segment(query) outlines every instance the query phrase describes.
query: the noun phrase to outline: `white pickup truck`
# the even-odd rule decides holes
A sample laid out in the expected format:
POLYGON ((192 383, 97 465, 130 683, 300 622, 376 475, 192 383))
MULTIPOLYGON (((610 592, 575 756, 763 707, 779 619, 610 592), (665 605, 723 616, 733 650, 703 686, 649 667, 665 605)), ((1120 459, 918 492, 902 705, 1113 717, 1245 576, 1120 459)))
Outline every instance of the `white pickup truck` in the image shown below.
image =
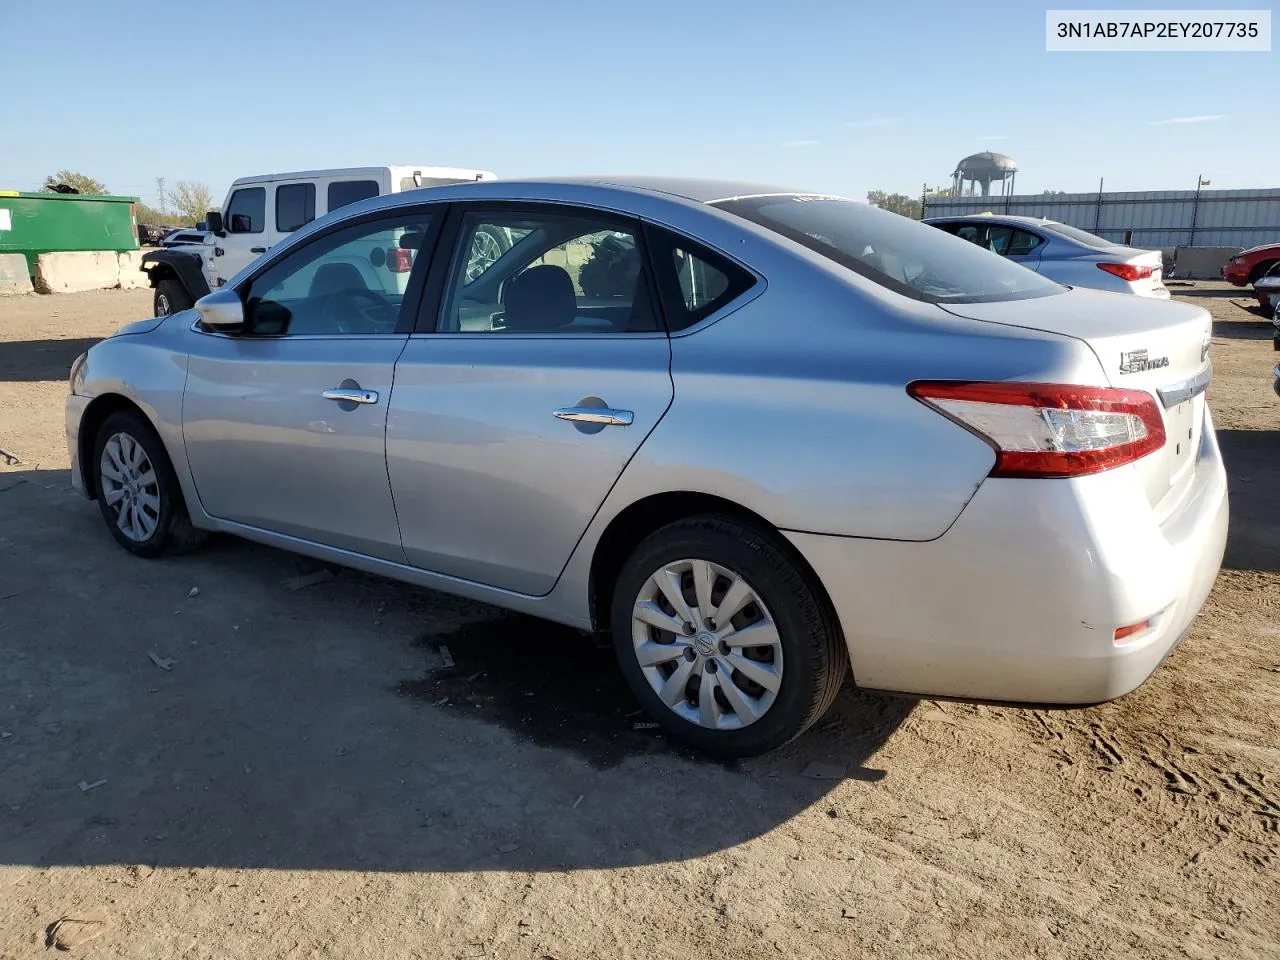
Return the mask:
POLYGON ((183 246, 147 252, 142 259, 142 269, 148 274, 154 293, 154 311, 159 317, 191 307, 197 299, 224 283, 276 243, 309 222, 343 206, 375 196, 438 185, 496 178, 491 171, 426 165, 389 165, 318 170, 253 176, 238 179, 231 185, 221 211, 207 213, 206 222, 213 241, 200 246, 183 246))

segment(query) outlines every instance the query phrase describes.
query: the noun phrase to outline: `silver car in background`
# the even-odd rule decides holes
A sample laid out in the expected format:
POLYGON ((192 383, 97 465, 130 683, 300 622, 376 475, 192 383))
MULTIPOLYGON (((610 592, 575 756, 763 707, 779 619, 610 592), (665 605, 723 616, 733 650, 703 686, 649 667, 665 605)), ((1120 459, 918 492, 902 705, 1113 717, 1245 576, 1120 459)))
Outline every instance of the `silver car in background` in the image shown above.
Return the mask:
POLYGON ((1054 221, 1029 217, 983 214, 974 216, 931 218, 924 222, 1005 257, 1062 284, 1169 300, 1170 293, 1163 283, 1163 261, 1160 251, 1143 250, 1115 243, 1078 228, 1054 221))
POLYGON ((595 179, 450 185, 366 200, 307 225, 188 311, 131 325, 75 361, 65 416, 75 485, 96 501, 113 536, 128 552, 147 558, 192 548, 214 530, 612 635, 620 667, 637 700, 672 736, 722 756, 761 753, 797 736, 824 714, 850 673, 858 686, 922 695, 1069 704, 1106 701, 1138 686, 1186 633, 1221 565, 1227 525, 1226 479, 1207 403, 1209 316, 1202 308, 1069 289, 930 227, 843 198, 731 182, 595 179), (509 244, 477 270, 477 246, 499 231, 509 244))

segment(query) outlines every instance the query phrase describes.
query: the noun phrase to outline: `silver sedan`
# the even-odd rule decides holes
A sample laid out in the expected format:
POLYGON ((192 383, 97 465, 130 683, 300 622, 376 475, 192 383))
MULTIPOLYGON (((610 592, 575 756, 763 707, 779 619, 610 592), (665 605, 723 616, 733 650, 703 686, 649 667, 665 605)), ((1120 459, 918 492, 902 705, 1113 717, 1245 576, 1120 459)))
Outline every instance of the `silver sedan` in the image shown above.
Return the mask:
POLYGON ((946 233, 843 198, 733 182, 604 180, 475 183, 396 194, 345 207, 298 232, 188 311, 133 324, 80 357, 73 366, 66 421, 75 484, 98 503, 111 534, 130 553, 149 558, 192 548, 214 530, 612 635, 621 669, 638 701, 671 735, 721 755, 750 755, 784 744, 821 718, 850 674, 859 687, 949 697, 1073 704, 1111 699, 1141 684, 1185 633, 1220 568, 1227 523, 1226 479, 1207 405, 1209 316, 1202 308, 1065 288, 946 233), (505 239, 498 256, 474 255, 494 235, 505 239))
POLYGON ((994 252, 1062 284, 1169 300, 1170 293, 1163 283, 1163 260, 1160 251, 1129 247, 1066 224, 1045 219, 987 213, 974 216, 933 218, 924 222, 994 252))

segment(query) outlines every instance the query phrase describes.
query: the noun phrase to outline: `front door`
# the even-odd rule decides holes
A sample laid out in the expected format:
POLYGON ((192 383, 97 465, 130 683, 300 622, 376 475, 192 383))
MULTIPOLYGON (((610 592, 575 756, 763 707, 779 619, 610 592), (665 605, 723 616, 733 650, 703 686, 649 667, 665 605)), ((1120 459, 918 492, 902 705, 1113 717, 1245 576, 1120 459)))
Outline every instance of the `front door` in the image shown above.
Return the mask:
POLYGON ((267 221, 267 196, 272 184, 245 185, 234 189, 228 200, 223 216, 224 236, 217 239, 215 257, 214 266, 218 279, 227 281, 266 251, 269 244, 269 235, 267 221))
POLYGON ((591 519, 632 456, 668 408, 672 397, 669 341, 658 314, 636 223, 563 207, 459 205, 447 234, 457 235, 437 315, 430 316, 432 331, 412 335, 399 362, 387 430, 388 466, 408 562, 425 569, 530 595, 543 595, 551 589, 591 519))
POLYGON ((385 432, 394 366, 406 342, 411 306, 406 305, 404 276, 426 266, 417 253, 431 233, 432 214, 401 212, 363 220, 318 236, 242 284, 250 330, 242 336, 198 334, 190 355, 183 407, 183 428, 189 463, 203 508, 215 517, 373 556, 404 562, 385 462, 385 432))

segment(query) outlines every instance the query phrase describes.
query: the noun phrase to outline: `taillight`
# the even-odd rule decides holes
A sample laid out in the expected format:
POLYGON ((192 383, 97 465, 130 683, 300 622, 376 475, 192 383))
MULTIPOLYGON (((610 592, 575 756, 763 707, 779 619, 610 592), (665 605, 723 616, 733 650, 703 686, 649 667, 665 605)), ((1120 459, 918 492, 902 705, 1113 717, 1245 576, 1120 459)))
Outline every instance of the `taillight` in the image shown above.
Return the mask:
POLYGON ((1165 432, 1159 407, 1151 395, 1141 391, 1062 384, 981 382, 919 381, 908 385, 908 393, 987 441, 997 453, 990 476, 1035 478, 1072 477, 1096 473, 1134 461, 1164 446, 1165 432))
POLYGON ((406 273, 411 271, 413 263, 413 249, 393 248, 388 250, 387 267, 392 273, 406 273))
POLYGON ((1151 266, 1147 266, 1122 263, 1099 262, 1095 265, 1100 269, 1116 276, 1128 282, 1132 282, 1143 279, 1149 279, 1153 275, 1155 268, 1151 266))

